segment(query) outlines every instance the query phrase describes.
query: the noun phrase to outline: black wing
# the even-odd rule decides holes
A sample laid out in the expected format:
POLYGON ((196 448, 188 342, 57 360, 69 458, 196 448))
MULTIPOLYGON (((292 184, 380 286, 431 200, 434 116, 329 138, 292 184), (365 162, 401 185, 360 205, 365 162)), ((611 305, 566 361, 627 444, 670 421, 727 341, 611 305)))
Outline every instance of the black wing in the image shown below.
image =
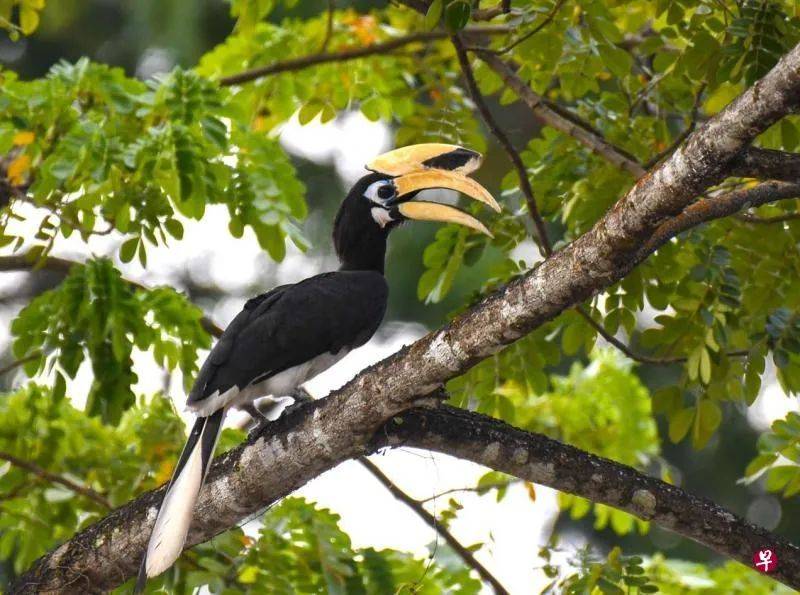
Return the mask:
POLYGON ((222 393, 234 385, 241 389, 257 380, 262 380, 326 353, 337 353, 343 348, 352 349, 365 343, 376 331, 385 313, 388 290, 385 279, 380 273, 363 271, 339 271, 315 276, 295 284, 282 286, 248 301, 221 336, 203 365, 188 398, 188 404, 197 403, 218 391, 222 393))

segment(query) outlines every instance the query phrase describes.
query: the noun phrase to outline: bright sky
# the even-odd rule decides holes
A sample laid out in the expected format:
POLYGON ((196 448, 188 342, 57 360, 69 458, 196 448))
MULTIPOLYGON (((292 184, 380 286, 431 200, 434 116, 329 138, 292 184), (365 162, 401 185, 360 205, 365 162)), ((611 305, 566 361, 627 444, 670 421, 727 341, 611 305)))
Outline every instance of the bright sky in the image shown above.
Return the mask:
MULTIPOLYGON (((318 272, 321 265, 291 248, 284 262, 276 265, 263 254, 251 233, 238 240, 228 234, 225 207, 211 207, 202 222, 185 222, 185 239, 166 248, 150 249, 147 272, 136 263, 123 264, 115 257, 120 236, 92 237, 88 247, 93 254, 112 256, 125 276, 149 284, 176 284, 180 271, 188 271, 194 279, 211 283, 231 292, 241 293, 268 270, 282 283, 293 282, 318 272)), ((541 564, 536 555, 539 546, 547 542, 557 511, 556 492, 537 485, 535 502, 531 500, 524 485, 513 486, 500 504, 491 496, 480 497, 470 493, 454 495, 464 506, 450 530, 466 546, 479 542, 487 544, 475 554, 513 594, 536 593, 545 582, 537 567, 541 564)), ((433 530, 393 497, 359 465, 353 462, 338 466, 301 489, 298 493, 340 514, 343 529, 351 536, 355 546, 389 547, 424 556, 435 537, 433 530)), ((301 127, 296 121, 285 126, 280 139, 289 151, 317 161, 334 164, 337 172, 348 184, 359 177, 367 160, 389 148, 392 135, 384 125, 369 122, 358 113, 324 125, 315 122, 301 127)), ((371 457, 400 488, 416 498, 427 499, 448 489, 472 486, 486 470, 474 464, 431 453, 402 448, 371 457)), ((358 371, 418 338, 425 330, 414 324, 391 324, 366 346, 348 355, 333 368, 308 384, 313 395, 321 396, 352 378, 358 371)), ((794 401, 782 396, 773 375, 747 417, 755 427, 764 428, 775 418, 782 417, 794 401)), ((164 387, 164 375, 145 354, 136 354, 135 361, 140 380, 137 391, 146 395, 164 387)), ((230 299, 219 304, 209 314, 222 325, 228 322, 240 309, 244 299, 230 299)), ((80 239, 60 239, 54 253, 77 258, 88 253, 80 239)), ((91 381, 91 371, 85 365, 70 388, 70 395, 85 395, 91 381)), ((171 392, 180 410, 183 406, 182 382, 178 374, 171 384, 171 392)), ((0 275, 0 290, 10 290, 20 282, 20 274, 0 275)), ((429 502, 428 509, 434 513, 446 506, 449 495, 429 502)), ((520 256, 535 258, 533 245, 519 249, 520 256)), ((33 225, 27 224, 17 232, 31 238, 33 225)), ((7 325, 1 326, 0 341, 8 342, 7 325)), ((0 312, 7 320, 15 313, 0 312)))

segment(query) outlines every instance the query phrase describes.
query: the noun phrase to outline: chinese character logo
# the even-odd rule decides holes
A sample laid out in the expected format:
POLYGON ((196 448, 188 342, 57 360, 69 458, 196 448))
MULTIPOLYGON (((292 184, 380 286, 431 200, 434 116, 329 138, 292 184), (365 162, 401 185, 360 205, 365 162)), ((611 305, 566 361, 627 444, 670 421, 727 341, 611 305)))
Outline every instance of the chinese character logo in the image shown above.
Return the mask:
POLYGON ((765 548, 757 551, 753 554, 753 563, 755 568, 760 571, 766 573, 772 573, 777 567, 778 562, 777 557, 772 549, 765 548))

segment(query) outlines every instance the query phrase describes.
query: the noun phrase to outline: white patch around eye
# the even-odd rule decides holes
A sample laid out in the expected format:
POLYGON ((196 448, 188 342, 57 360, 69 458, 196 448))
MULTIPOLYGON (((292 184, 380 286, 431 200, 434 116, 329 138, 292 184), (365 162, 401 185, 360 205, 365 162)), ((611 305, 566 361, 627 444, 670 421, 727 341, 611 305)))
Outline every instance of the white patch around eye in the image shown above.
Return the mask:
POLYGON ((389 211, 381 207, 373 207, 371 210, 371 214, 376 223, 382 228, 383 228, 388 224, 394 221, 390 215, 389 211))
POLYGON ((384 198, 380 197, 378 193, 379 189, 389 185, 394 191, 392 182, 387 180, 379 180, 368 186, 364 193, 364 196, 371 201, 378 204, 384 204, 395 196, 396 192, 393 191, 392 196, 384 198))

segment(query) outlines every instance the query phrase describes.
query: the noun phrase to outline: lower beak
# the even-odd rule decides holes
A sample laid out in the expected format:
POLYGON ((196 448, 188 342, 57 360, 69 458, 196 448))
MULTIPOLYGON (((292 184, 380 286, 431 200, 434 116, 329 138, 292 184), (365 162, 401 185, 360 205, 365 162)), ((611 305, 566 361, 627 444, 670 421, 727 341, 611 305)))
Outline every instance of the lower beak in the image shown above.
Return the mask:
POLYGON ((488 229, 481 222, 470 215, 454 207, 437 203, 422 201, 407 201, 396 205, 397 209, 402 216, 408 219, 427 221, 434 221, 457 224, 468 227, 493 238, 494 237, 488 229))

